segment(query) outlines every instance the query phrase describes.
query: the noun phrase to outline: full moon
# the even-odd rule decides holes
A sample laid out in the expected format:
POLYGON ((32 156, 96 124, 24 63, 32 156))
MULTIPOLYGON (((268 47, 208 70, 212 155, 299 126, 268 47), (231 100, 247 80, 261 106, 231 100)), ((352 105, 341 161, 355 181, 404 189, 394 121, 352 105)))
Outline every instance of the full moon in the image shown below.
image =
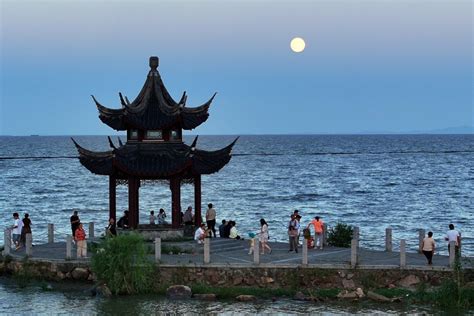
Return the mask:
POLYGON ((305 42, 302 38, 298 37, 296 37, 291 40, 290 44, 291 50, 297 53, 298 53, 302 52, 305 48, 305 42))

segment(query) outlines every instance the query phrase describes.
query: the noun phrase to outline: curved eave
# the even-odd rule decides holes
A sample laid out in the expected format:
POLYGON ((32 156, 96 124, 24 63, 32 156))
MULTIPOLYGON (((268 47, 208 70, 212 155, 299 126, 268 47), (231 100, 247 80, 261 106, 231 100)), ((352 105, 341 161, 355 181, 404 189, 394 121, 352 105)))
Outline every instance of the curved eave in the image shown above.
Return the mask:
POLYGON ((125 125, 123 124, 124 108, 118 109, 111 109, 104 106, 97 101, 93 95, 92 97, 96 105, 99 112, 99 117, 101 121, 105 124, 118 131, 125 130, 127 129, 125 125))
POLYGON ((186 130, 190 130, 197 127, 206 121, 209 116, 208 111, 212 102, 216 95, 216 92, 207 102, 200 106, 192 108, 182 107, 181 114, 182 128, 186 130))
POLYGON ((75 140, 71 138, 78 151, 81 164, 94 174, 103 175, 111 175, 113 172, 113 158, 114 154, 113 151, 100 152, 96 152, 88 150, 80 146, 75 140))
POLYGON ((196 174, 211 174, 217 172, 221 169, 230 161, 232 149, 238 139, 238 136, 233 142, 224 148, 216 151, 209 151, 199 150, 195 149, 193 157, 193 172, 196 174))

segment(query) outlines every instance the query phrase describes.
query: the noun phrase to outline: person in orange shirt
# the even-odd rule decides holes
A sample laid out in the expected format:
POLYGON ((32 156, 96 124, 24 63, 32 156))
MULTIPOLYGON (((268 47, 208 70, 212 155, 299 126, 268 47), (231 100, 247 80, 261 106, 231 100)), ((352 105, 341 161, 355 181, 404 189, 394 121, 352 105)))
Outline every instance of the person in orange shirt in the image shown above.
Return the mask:
POLYGON ((87 256, 87 247, 86 234, 84 229, 82 223, 79 223, 79 225, 75 232, 75 237, 77 248, 77 258, 86 258, 87 256))
POLYGON ((314 226, 315 234, 315 248, 318 248, 323 249, 323 235, 324 225, 323 221, 318 217, 320 216, 316 216, 307 227, 308 228, 312 225, 314 226))

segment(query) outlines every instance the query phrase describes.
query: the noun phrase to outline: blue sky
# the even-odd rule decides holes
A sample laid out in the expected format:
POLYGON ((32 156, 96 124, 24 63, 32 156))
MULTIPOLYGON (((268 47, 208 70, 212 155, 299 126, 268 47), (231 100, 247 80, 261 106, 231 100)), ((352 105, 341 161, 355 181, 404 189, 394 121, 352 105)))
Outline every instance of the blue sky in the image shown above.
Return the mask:
POLYGON ((1 82, 0 135, 27 135, 114 134, 113 130, 102 124, 90 96, 94 94, 102 103, 110 107, 119 107, 118 91, 124 92, 131 99, 137 95, 147 75, 149 55, 160 56, 160 71, 166 86, 176 99, 187 90, 189 106, 199 105, 217 91, 208 121, 191 133, 206 134, 251 134, 401 132, 473 125, 473 64, 472 1, 385 1, 337 0, 333 1, 8 1, 1 2, 1 82), (289 42, 295 36, 303 37, 306 42, 305 52, 298 54, 291 52, 289 42))

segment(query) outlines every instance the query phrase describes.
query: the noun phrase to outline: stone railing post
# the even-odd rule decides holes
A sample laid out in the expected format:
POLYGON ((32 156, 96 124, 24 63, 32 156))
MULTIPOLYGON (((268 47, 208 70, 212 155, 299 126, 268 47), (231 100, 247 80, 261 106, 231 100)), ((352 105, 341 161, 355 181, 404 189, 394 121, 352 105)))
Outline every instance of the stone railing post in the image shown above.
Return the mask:
POLYGON ((48 243, 54 243, 54 224, 50 223, 48 225, 48 243))
POLYGON ((31 233, 27 233, 25 237, 25 252, 26 256, 31 257, 32 255, 32 235, 31 233))
POLYGON ((89 239, 95 238, 94 237, 94 222, 89 222, 89 239))
POLYGON ((386 252, 392 252, 392 228, 386 228, 385 245, 386 252))
POLYGON ((360 235, 360 231, 358 226, 355 226, 353 229, 353 234, 352 239, 356 240, 357 246, 358 248, 359 246, 359 241, 360 235))
POLYGON ((4 245, 3 256, 5 256, 10 255, 11 251, 11 230, 10 228, 6 228, 4 231, 4 245))
POLYGON ((303 265, 307 265, 308 263, 308 240, 305 238, 303 238, 302 253, 303 257, 302 258, 302 263, 303 265))
POLYGON ((156 236, 154 244, 155 248, 155 262, 158 263, 160 262, 161 258, 161 238, 156 236))
POLYGON ((69 260, 72 258, 72 235, 67 235, 66 238, 66 259, 69 260))
POLYGON ((206 264, 210 263, 210 238, 206 238, 208 237, 204 238, 204 263, 206 264))
POLYGON ((425 237, 425 230, 423 229, 419 229, 419 247, 418 252, 421 253, 422 253, 423 244, 423 240, 425 237))
POLYGON ((449 265, 452 269, 454 267, 455 263, 455 259, 456 255, 455 250, 455 241, 450 241, 449 244, 449 265))
POLYGON ((358 260, 358 240, 356 239, 352 239, 351 242, 351 267, 354 268, 357 266, 358 260))
POLYGON ((256 236, 254 239, 253 257, 253 261, 256 265, 260 264, 260 259, 259 240, 256 236))
POLYGON ((405 268, 406 266, 406 243, 405 239, 401 239, 400 242, 400 266, 401 268, 405 268))
POLYGON ((327 233, 328 226, 325 222, 323 225, 323 239, 322 244, 325 248, 328 245, 327 242, 328 231, 327 233))

